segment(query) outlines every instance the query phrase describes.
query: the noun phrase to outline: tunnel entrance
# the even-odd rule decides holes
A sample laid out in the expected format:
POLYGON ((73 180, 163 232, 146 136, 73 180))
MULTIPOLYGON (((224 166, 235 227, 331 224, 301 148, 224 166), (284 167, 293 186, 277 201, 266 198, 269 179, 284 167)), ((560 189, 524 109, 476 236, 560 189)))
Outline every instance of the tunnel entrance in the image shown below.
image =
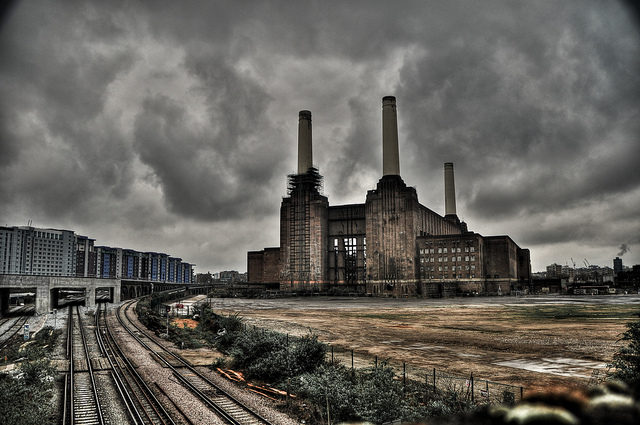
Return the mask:
POLYGON ((0 317, 20 316, 25 315, 31 315, 35 314, 36 288, 4 288, 0 290, 0 317))
POLYGON ((51 290, 51 307, 56 308, 60 308, 73 305, 86 306, 86 290, 83 288, 55 288, 51 290))
POLYGON ((95 303, 113 303, 114 297, 114 287, 97 287, 95 291, 95 303))

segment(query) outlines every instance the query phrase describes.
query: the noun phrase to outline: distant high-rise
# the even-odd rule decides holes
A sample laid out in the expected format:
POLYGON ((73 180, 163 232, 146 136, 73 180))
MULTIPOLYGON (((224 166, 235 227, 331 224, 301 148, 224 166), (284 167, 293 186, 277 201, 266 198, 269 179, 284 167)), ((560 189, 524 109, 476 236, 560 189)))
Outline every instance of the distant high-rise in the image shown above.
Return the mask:
POLYGON ((618 274, 618 273, 623 271, 623 266, 622 259, 618 257, 617 257, 613 259, 613 264, 614 274, 618 274))
POLYGON ((75 235, 73 231, 53 229, 35 228, 26 226, 20 227, 0 227, 0 273, 7 274, 47 275, 52 276, 71 276, 76 274, 76 250, 75 235))
POLYGON ((95 240, 85 236, 77 235, 71 230, 36 228, 28 226, 0 227, 0 274, 38 275, 43 276, 65 276, 147 280, 162 282, 193 283, 193 264, 183 262, 180 258, 170 257, 166 254, 151 252, 142 252, 126 249, 94 245, 95 240))

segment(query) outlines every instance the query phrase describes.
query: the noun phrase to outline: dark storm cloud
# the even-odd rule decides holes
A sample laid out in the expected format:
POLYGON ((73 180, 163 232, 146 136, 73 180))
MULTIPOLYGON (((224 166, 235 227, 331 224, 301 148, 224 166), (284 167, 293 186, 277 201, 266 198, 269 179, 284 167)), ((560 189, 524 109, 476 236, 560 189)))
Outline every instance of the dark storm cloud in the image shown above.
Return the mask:
POLYGON ((381 96, 394 94, 398 100, 402 175, 407 184, 417 186, 422 204, 442 213, 442 162, 455 162, 458 211, 475 231, 494 230, 511 235, 520 245, 535 244, 534 260, 551 254, 555 245, 572 241, 617 251, 621 243, 634 244, 640 229, 637 211, 640 206, 640 111, 640 48, 637 24, 622 4, 611 2, 533 2, 487 1, 481 3, 405 1, 105 2, 43 2, 16 3, 0 29, 0 219, 36 217, 42 225, 93 225, 121 238, 108 243, 169 251, 179 238, 188 238, 179 255, 196 258, 201 268, 244 268, 246 250, 277 245, 278 208, 287 173, 294 171, 298 110, 311 109, 314 122, 314 161, 325 178, 325 191, 331 202, 363 202, 366 190, 375 187, 381 167, 381 96))
MULTIPOLYGON (((587 11, 559 4, 538 3, 524 9, 521 4, 511 2, 503 11, 511 18, 499 20, 480 12, 478 16, 459 15, 459 25, 466 31, 428 46, 423 56, 403 66, 399 95, 404 105, 403 112, 409 115, 409 138, 423 146, 414 160, 440 170, 442 161, 456 161, 456 174, 467 186, 459 185, 459 193, 467 200, 465 207, 475 218, 503 218, 545 211, 551 213, 601 198, 605 194, 627 195, 640 184, 640 168, 635 165, 640 157, 638 97, 640 93, 640 51, 635 33, 615 33, 610 30, 628 19, 623 10, 591 4, 587 11)), ((602 217, 592 217, 590 232, 597 234, 603 230, 602 217)))
POLYGON ((12 202, 20 202, 29 209, 40 209, 44 204, 51 217, 70 215, 80 217, 79 209, 95 195, 121 195, 126 189, 125 182, 129 173, 126 149, 113 123, 100 118, 109 84, 121 73, 127 70, 133 62, 133 55, 126 47, 116 48, 104 53, 96 50, 90 41, 98 36, 103 44, 115 40, 116 32, 95 34, 96 26, 61 6, 45 4, 43 9, 34 8, 30 11, 18 6, 4 30, 0 42, 2 83, 0 83, 2 111, 2 160, 0 196, 4 199, 2 213, 12 206, 12 202))

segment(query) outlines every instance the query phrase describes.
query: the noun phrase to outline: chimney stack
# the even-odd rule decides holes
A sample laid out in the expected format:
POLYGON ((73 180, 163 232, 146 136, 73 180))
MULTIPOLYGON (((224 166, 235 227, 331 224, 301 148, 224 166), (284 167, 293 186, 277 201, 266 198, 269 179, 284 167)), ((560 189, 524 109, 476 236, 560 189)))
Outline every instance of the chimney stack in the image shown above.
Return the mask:
POLYGON ((312 166, 312 135, 311 112, 307 110, 301 110, 299 114, 298 143, 298 174, 305 174, 312 166))
POLYGON ((396 98, 393 96, 384 96, 382 101, 383 150, 383 176, 390 175, 400 175, 398 141, 397 119, 396 104, 396 98))
POLYGON ((444 164, 444 173, 445 195, 445 216, 456 216, 455 186, 454 180, 454 176, 453 163, 448 162, 444 164))

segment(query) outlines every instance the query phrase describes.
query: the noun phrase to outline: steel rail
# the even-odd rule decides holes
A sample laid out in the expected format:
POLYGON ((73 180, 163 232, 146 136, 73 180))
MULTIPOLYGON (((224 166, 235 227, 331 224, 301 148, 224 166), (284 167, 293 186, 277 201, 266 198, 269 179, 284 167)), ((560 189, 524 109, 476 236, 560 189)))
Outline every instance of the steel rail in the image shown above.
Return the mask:
MULTIPOLYGON (((216 412, 229 422, 235 425, 243 425, 234 418, 220 406, 200 390, 179 372, 180 371, 165 359, 160 356, 147 344, 138 337, 124 322, 119 314, 123 306, 119 306, 117 316, 120 323, 139 343, 151 352, 174 372, 174 375, 216 412)), ((212 387, 219 393, 237 405, 259 421, 267 425, 271 425, 271 423, 260 415, 206 377, 180 356, 169 350, 148 336, 147 333, 127 317, 130 324, 150 341, 167 353, 180 363, 191 372, 212 387)), ((126 304, 124 311, 124 317, 134 301, 131 301, 126 304)))
MULTIPOLYGON (((111 368, 111 375, 120 396, 123 401, 131 419, 136 425, 141 424, 145 424, 133 400, 129 391, 126 387, 107 350, 108 350, 102 336, 103 335, 100 331, 100 323, 99 319, 101 315, 101 309, 98 309, 95 316, 96 328, 96 337, 100 349, 102 353, 106 358, 111 368)), ((105 308, 105 329, 107 325, 106 318, 106 305, 105 308)))
POLYGON ((11 341, 20 331, 28 319, 26 316, 22 318, 17 318, 13 325, 12 324, 8 331, 3 334, 7 336, 0 342, 0 351, 7 347, 11 341))
POLYGON ((93 368, 87 344, 82 321, 80 312, 78 307, 76 305, 76 312, 78 317, 78 321, 81 338, 87 364, 91 386, 92 391, 97 413, 100 425, 104 425, 104 419, 97 391, 97 386, 95 380, 93 368))
POLYGON ((133 393, 133 397, 142 410, 149 423, 154 423, 155 421, 145 407, 143 402, 134 389, 134 385, 138 388, 147 404, 153 411, 161 423, 166 424, 176 425, 174 421, 164 407, 159 401, 122 350, 113 336, 107 323, 105 314, 105 336, 106 341, 105 348, 111 351, 111 356, 110 363, 119 366, 113 370, 121 374, 120 378, 122 387, 129 395, 129 399, 133 407, 137 413, 137 422, 144 424, 144 418, 140 415, 139 410, 130 395, 133 393), (118 358, 124 363, 124 367, 120 366, 118 358), (130 374, 132 379, 127 378, 126 373, 130 374), (131 391, 126 390, 127 385, 131 391))

